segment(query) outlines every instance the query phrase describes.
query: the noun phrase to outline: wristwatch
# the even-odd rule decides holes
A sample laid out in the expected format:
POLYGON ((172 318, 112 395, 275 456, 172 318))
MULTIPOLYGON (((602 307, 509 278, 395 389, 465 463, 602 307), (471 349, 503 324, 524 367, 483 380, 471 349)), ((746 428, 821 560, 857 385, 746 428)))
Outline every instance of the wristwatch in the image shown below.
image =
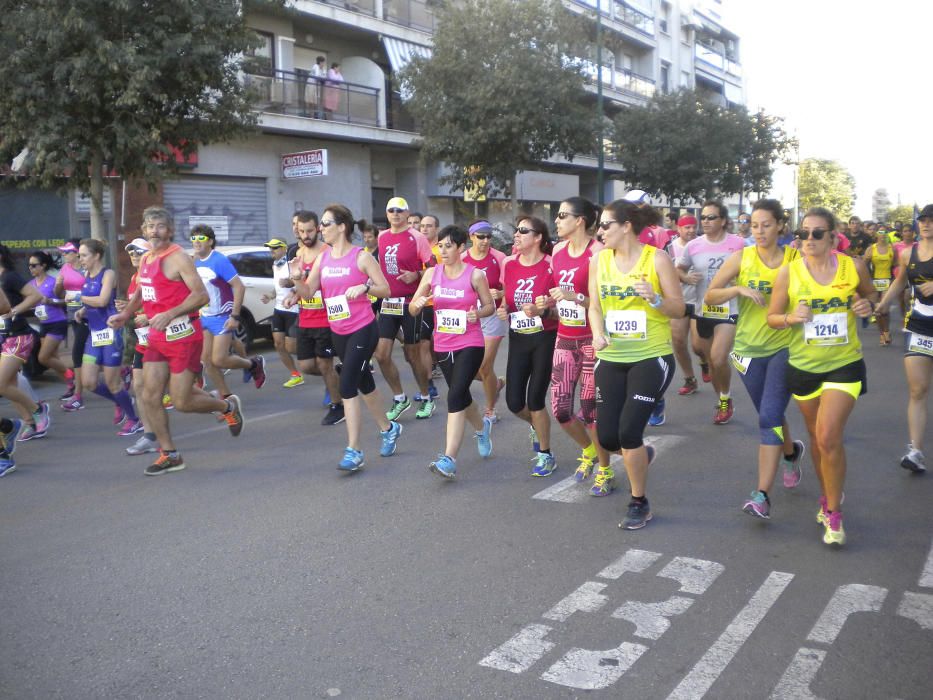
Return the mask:
POLYGON ((576 296, 576 300, 578 304, 583 305, 585 301, 585 295, 579 292, 576 296))
POLYGON ((663 298, 662 298, 661 294, 657 294, 654 302, 649 302, 649 306, 656 309, 660 307, 663 302, 663 298))

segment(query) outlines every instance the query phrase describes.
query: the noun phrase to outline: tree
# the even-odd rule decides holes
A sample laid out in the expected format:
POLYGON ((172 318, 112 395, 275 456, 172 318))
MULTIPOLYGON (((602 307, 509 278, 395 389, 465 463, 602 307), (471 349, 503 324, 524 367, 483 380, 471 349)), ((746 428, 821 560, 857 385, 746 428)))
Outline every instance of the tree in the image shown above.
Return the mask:
POLYGON ((852 210, 854 199, 855 180, 847 170, 835 161, 815 158, 808 158, 800 163, 798 183, 798 200, 803 211, 815 206, 826 207, 842 218, 848 218, 852 210))
POLYGON ((749 116, 752 133, 748 148, 743 158, 743 192, 748 193, 755 193, 760 197, 771 189, 775 164, 780 160, 786 160, 797 147, 797 141, 788 135, 784 129, 782 118, 769 115, 762 111, 749 116))
POLYGON ((902 204, 888 209, 883 219, 887 223, 893 225, 895 221, 899 221, 903 224, 907 224, 912 223, 914 214, 914 208, 915 204, 902 204))
POLYGON ((579 61, 572 57, 583 55, 581 20, 565 10, 559 0, 529 0, 519 3, 503 0, 468 0, 439 6, 432 58, 413 60, 402 74, 403 90, 411 95, 407 107, 420 124, 422 159, 446 162, 452 169, 441 181, 456 188, 494 194, 505 190, 517 171, 528 169, 558 153, 570 159, 580 152, 595 152, 595 109, 586 92, 579 61))
POLYGON ((200 3, 183 0, 0 0, 0 43, 4 57, 0 70, 0 157, 5 164, 28 149, 25 165, 16 182, 22 186, 71 187, 90 195, 92 206, 91 230, 94 238, 104 238, 102 207, 104 176, 108 171, 154 184, 177 167, 174 146, 187 156, 201 143, 224 141, 245 133, 254 122, 248 93, 238 76, 239 57, 257 44, 256 34, 245 25, 243 4, 237 0, 218 0, 200 3))

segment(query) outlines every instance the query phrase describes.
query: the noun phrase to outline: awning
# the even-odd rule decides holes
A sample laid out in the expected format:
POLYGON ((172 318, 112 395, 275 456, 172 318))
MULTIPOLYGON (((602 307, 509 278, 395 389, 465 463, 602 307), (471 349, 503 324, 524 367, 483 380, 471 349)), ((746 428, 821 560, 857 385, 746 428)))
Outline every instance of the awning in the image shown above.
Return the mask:
POLYGON ((432 49, 428 47, 412 43, 389 37, 383 36, 382 40, 390 62, 393 72, 398 72, 407 66, 413 57, 417 56, 429 59, 432 55, 432 49))

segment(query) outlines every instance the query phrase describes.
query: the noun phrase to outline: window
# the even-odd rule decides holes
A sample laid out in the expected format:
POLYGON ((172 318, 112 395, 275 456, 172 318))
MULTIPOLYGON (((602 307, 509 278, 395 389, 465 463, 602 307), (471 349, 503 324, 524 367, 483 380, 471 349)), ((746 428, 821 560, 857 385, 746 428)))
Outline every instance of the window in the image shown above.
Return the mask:
POLYGON ((691 74, 687 71, 681 71, 681 82, 680 87, 688 90, 691 86, 691 74))
POLYGON ((245 72, 251 74, 273 76, 275 64, 274 57, 274 35, 271 33, 254 30, 260 42, 258 46, 246 52, 243 62, 243 68, 245 72))
POLYGON ((632 55, 623 53, 622 58, 622 67, 624 70, 631 71, 633 68, 634 59, 632 55))
POLYGON ((669 76, 670 70, 670 65, 662 63, 660 69, 660 89, 662 94, 666 94, 670 92, 669 76))
POLYGON ((228 256, 230 260, 237 272, 241 277, 259 277, 272 278, 273 274, 271 253, 268 251, 251 252, 235 253, 228 256))
POLYGON ((671 10, 670 4, 666 2, 661 2, 661 16, 659 20, 659 27, 661 32, 669 33, 669 25, 671 10))

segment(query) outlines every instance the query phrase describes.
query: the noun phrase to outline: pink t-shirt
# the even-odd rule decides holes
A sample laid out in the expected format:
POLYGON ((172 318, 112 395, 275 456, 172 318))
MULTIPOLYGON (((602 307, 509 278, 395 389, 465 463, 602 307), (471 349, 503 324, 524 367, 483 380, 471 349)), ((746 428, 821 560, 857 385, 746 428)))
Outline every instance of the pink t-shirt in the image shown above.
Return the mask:
POLYGON ((411 283, 402 282, 398 276, 407 271, 421 272, 427 264, 435 262, 430 244, 425 236, 411 228, 399 233, 393 233, 388 229, 381 232, 378 237, 379 263, 389 284, 391 297, 405 297, 408 302, 420 283, 420 276, 411 283))
MULTIPOLYGON (((533 303, 538 296, 549 296, 549 290, 555 286, 550 257, 546 256, 538 262, 529 266, 523 265, 519 257, 510 257, 505 261, 503 278, 506 308, 509 313, 520 311, 525 303, 533 303)), ((557 330, 558 321, 555 313, 550 313, 548 317, 542 319, 543 330, 557 330)))
POLYGON ((672 232, 660 226, 651 226, 642 230, 638 237, 639 242, 646 245, 650 245, 659 249, 663 250, 672 238, 672 232))
POLYGON ((468 250, 462 256, 462 260, 472 265, 481 271, 486 277, 490 289, 502 290, 503 286, 503 273, 506 256, 503 252, 491 247, 486 256, 481 259, 475 259, 468 250))
MULTIPOLYGON (((570 256, 570 245, 562 245, 555 249, 552 258, 552 273, 558 287, 573 293, 588 296, 588 279, 589 267, 592 256, 604 246, 592 239, 579 257, 570 256)), ((558 302, 556 309, 559 319, 558 335, 562 337, 585 338, 593 336, 588 322, 587 309, 574 301, 558 302)))
POLYGON ((346 299, 346 292, 350 287, 366 283, 368 276, 359 269, 358 256, 366 251, 355 245, 346 255, 338 258, 332 256, 332 252, 329 248, 321 254, 320 274, 320 284, 331 330, 338 335, 348 335, 372 322, 375 318, 371 304, 365 293, 351 300, 346 299))
POLYGON ((431 285, 434 303, 435 323, 433 335, 435 352, 453 352, 468 347, 484 347, 484 339, 479 321, 467 322, 466 315, 469 310, 478 308, 479 302, 478 296, 472 284, 472 275, 476 268, 468 262, 459 276, 453 280, 446 276, 443 264, 434 267, 431 285))

